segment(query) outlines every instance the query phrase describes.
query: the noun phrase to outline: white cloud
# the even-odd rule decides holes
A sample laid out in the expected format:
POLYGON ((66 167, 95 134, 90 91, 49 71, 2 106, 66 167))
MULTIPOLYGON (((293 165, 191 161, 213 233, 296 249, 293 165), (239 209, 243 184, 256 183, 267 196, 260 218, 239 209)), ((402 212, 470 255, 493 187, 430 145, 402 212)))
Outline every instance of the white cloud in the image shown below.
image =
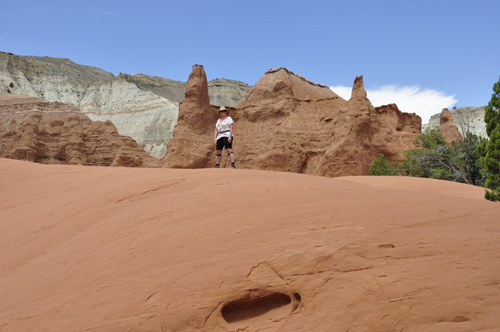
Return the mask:
POLYGON ((28 10, 28 13, 33 13, 41 11, 45 11, 47 9, 40 7, 35 7, 34 9, 28 10))
MULTIPOLYGON (((422 89, 417 86, 407 86, 399 87, 395 85, 387 85, 377 89, 367 89, 367 96, 375 107, 388 104, 395 103, 401 111, 409 113, 417 113, 422 119, 423 124, 428 123, 430 116, 441 112, 443 108, 451 108, 457 101, 454 95, 446 95, 442 92, 429 89, 422 89)), ((330 88, 340 96, 346 100, 350 99, 352 88, 343 86, 334 86, 330 88)))

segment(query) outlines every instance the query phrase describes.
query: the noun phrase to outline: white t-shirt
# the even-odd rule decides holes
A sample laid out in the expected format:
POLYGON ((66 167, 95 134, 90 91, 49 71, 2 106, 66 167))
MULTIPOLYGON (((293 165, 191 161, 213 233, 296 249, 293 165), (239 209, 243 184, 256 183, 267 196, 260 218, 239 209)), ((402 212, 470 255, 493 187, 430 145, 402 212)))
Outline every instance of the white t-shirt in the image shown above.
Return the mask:
POLYGON ((222 137, 229 137, 230 131, 230 125, 234 123, 231 117, 227 115, 227 117, 223 119, 221 118, 218 119, 215 126, 216 126, 216 130, 218 131, 217 140, 222 137))

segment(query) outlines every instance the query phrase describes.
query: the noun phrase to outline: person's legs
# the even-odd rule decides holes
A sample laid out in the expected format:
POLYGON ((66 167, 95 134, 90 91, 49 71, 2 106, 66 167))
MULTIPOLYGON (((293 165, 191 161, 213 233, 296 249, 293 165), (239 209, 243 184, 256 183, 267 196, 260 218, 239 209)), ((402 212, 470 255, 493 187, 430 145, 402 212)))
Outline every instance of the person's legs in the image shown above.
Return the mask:
POLYGON ((234 140, 234 137, 232 137, 230 144, 228 140, 225 141, 225 147, 229 157, 230 157, 231 164, 231 168, 235 169, 235 158, 234 154, 232 150, 232 144, 234 140))
POLYGON ((219 168, 220 166, 222 150, 227 142, 224 141, 224 137, 220 137, 216 142, 216 163, 215 168, 219 168))
POLYGON ((221 156, 222 150, 216 150, 216 168, 218 164, 219 166, 221 161, 221 156))
POLYGON ((222 138, 219 138, 216 142, 216 163, 215 168, 219 168, 220 166, 221 159, 221 155, 224 143, 223 142, 222 138))
POLYGON ((233 151, 232 153, 232 149, 226 149, 227 152, 230 157, 231 163, 234 164, 235 162, 235 157, 233 151))

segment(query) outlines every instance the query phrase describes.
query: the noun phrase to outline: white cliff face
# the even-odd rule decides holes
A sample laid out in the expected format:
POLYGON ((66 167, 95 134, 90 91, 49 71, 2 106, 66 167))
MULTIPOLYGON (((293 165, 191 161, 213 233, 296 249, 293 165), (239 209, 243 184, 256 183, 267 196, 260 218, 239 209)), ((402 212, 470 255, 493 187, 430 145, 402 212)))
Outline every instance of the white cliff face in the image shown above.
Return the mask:
POLYGON ((80 110, 88 116, 92 121, 102 121, 111 120, 121 135, 129 136, 142 145, 147 153, 160 159, 165 153, 167 144, 173 137, 173 130, 177 121, 178 107, 168 100, 149 91, 142 91, 134 84, 121 80, 95 82, 86 92, 79 106, 80 110))
POLYGON ((37 97, 42 98, 40 93, 37 92, 21 71, 16 70, 12 72, 9 72, 3 68, 5 64, 0 60, 0 92, 8 92, 14 95, 22 95, 32 97, 37 97))
POLYGON ((216 79, 208 82, 208 86, 210 102, 213 105, 236 106, 240 103, 246 98, 251 87, 245 83, 233 80, 221 79, 216 79))
POLYGON ((115 78, 113 74, 94 67, 79 65, 68 59, 63 59, 46 57, 19 56, 11 54, 0 52, 0 91, 4 91, 16 95, 23 95, 35 97, 39 97, 49 102, 53 102, 57 101, 66 103, 70 103, 76 106, 84 95, 87 89, 93 82, 101 80, 111 80, 115 78))
MULTIPOLYGON (((122 74, 117 77, 126 80, 137 85, 142 90, 149 91, 168 99, 177 104, 183 100, 186 87, 186 83, 171 80, 159 77, 154 77, 141 74, 132 75, 122 74)), ((247 84, 236 80, 220 79, 215 79, 208 82, 208 86, 210 102, 213 105, 236 106, 245 99, 252 87, 247 84)))
MULTIPOLYGON (((484 120, 485 108, 484 106, 482 107, 463 107, 455 109, 450 110, 453 116, 453 121, 462 135, 462 137, 467 130, 476 135, 484 138, 488 138, 486 131, 486 125, 484 120)), ((431 116, 429 123, 422 125, 422 132, 427 128, 431 128, 435 127, 439 128, 440 122, 440 113, 431 116)))

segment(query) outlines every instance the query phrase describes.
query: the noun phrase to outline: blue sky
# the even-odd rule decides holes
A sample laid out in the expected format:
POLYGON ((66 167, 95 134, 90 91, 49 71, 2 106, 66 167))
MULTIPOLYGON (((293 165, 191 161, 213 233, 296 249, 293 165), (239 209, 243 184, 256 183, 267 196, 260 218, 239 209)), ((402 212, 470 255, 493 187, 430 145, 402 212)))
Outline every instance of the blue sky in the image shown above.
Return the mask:
POLYGON ((345 96, 345 86, 350 89, 356 75, 363 75, 368 94, 374 104, 396 102, 402 111, 419 113, 426 123, 429 115, 439 112, 443 107, 484 106, 490 100, 493 84, 500 78, 500 44, 498 40, 500 4, 499 0, 453 1, 443 0, 355 1, 292 1, 255 0, 169 1, 69 1, 1 0, 0 23, 0 50, 16 54, 68 58, 79 64, 94 66, 113 73, 144 74, 186 81, 193 64, 203 64, 209 79, 224 78, 239 80, 252 85, 270 68, 285 67, 313 81, 333 87, 334 91, 345 96))

